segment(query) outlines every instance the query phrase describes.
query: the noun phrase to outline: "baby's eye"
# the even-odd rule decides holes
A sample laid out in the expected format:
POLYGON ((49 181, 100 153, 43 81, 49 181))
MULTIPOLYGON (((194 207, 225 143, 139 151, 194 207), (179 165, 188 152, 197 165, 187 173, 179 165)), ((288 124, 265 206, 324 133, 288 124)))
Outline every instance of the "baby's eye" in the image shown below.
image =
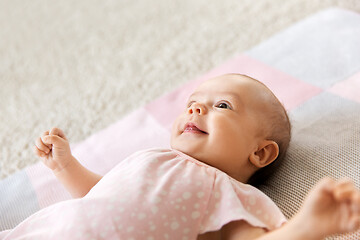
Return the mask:
POLYGON ((214 106, 218 108, 232 109, 230 105, 231 104, 229 104, 225 102, 221 102, 219 103, 218 103, 214 106))

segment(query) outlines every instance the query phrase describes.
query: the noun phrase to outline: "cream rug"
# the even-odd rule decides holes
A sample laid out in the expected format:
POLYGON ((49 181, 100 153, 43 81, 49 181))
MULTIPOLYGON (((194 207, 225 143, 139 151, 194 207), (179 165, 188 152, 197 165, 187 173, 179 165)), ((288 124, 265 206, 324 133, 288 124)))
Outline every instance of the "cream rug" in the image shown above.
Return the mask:
POLYGON ((0 133, 0 179, 38 161, 32 152, 34 141, 44 131, 54 126, 62 127, 72 143, 78 142, 118 120, 131 111, 182 84, 200 75, 230 58, 248 49, 307 16, 327 7, 336 6, 360 12, 360 2, 356 0, 333 0, 321 1, 275 0, 251 1, 224 0, 211 4, 205 0, 168 1, 164 0, 148 1, 93 1, 44 1, 39 0, 25 1, 0 0, 0 133))

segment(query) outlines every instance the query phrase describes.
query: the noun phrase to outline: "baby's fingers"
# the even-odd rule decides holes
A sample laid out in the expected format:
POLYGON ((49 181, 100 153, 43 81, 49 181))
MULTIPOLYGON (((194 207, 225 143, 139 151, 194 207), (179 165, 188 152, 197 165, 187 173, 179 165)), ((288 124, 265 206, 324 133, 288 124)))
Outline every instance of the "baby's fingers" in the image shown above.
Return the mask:
POLYGON ((38 151, 35 151, 36 154, 39 155, 42 153, 44 154, 48 154, 50 152, 50 148, 45 144, 43 142, 41 138, 37 138, 39 139, 36 139, 35 143, 36 149, 33 149, 38 151))
POLYGON ((360 191, 358 190, 357 192, 352 195, 352 202, 351 204, 352 212, 358 216, 360 222, 360 191))
MULTIPOLYGON (((45 136, 49 135, 49 131, 45 131, 42 135, 42 137, 45 136)), ((44 144, 50 149, 51 149, 51 145, 44 144)))
POLYGON ((66 140, 67 140, 67 139, 64 133, 61 129, 54 127, 50 130, 50 133, 48 134, 52 135, 56 135, 66 140))
POLYGON ((359 192, 358 188, 357 190, 353 183, 350 179, 343 179, 336 183, 335 188, 334 186, 333 194, 334 198, 338 201, 353 201, 356 196, 359 192))
POLYGON ((356 216, 354 216, 352 217, 348 226, 348 231, 350 232, 360 230, 360 216, 358 215, 356 216))
POLYGON ((57 147, 61 147, 65 145, 63 144, 66 144, 66 140, 60 137, 61 136, 53 135, 47 135, 49 136, 45 136, 41 137, 41 139, 45 144, 49 145, 53 145, 57 147))
POLYGON ((34 145, 33 151, 35 154, 36 155, 39 157, 45 157, 47 154, 44 152, 40 150, 35 146, 34 145))

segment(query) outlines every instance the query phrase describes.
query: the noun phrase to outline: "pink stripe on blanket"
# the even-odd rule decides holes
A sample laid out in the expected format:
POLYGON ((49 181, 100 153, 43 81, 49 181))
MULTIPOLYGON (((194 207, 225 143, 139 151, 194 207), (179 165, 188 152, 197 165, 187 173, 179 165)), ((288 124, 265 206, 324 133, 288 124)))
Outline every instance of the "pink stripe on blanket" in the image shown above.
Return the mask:
POLYGON ((360 96, 359 92, 360 88, 360 72, 357 73, 346 80, 340 82, 332 86, 328 91, 332 93, 336 94, 342 97, 355 101, 360 103, 360 96))
POLYGON ((322 89, 299 80, 287 74, 273 68, 257 60, 251 58, 245 55, 240 55, 200 77, 192 81, 170 93, 159 98, 148 104, 146 108, 157 120, 167 128, 170 129, 173 121, 180 112, 184 109, 187 99, 193 90, 202 82, 207 79, 228 73, 239 73, 247 75, 257 79, 263 82, 271 89, 284 105, 286 109, 290 110, 295 108, 307 100, 323 91, 322 89))
POLYGON ((91 136, 81 143, 77 145, 73 152, 74 156, 87 168, 100 174, 104 174, 107 172, 122 160, 137 151, 149 148, 160 147, 168 148, 170 140, 170 133, 150 115, 147 111, 142 108, 140 108, 103 130, 91 136))

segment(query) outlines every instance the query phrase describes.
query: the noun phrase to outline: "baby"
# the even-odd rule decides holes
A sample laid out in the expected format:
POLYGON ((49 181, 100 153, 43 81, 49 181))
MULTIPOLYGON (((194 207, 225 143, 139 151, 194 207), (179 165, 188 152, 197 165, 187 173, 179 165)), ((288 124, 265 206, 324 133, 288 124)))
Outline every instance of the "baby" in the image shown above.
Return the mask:
POLYGON ((360 227, 360 193, 348 179, 337 181, 327 178, 320 181, 307 196, 301 209, 291 220, 287 221, 275 204, 265 195, 250 184, 258 184, 264 181, 274 170, 284 157, 290 140, 290 124, 285 110, 273 93, 262 83, 247 76, 236 74, 227 74, 206 81, 200 85, 190 97, 186 109, 174 122, 171 137, 171 149, 153 149, 137 152, 121 162, 103 177, 87 170, 72 156, 68 142, 62 130, 54 128, 46 132, 36 140, 35 152, 52 171, 74 198, 48 207, 34 214, 13 229, 6 232, 4 239, 187 239, 277 239, 322 239, 327 235, 357 231, 360 227))

